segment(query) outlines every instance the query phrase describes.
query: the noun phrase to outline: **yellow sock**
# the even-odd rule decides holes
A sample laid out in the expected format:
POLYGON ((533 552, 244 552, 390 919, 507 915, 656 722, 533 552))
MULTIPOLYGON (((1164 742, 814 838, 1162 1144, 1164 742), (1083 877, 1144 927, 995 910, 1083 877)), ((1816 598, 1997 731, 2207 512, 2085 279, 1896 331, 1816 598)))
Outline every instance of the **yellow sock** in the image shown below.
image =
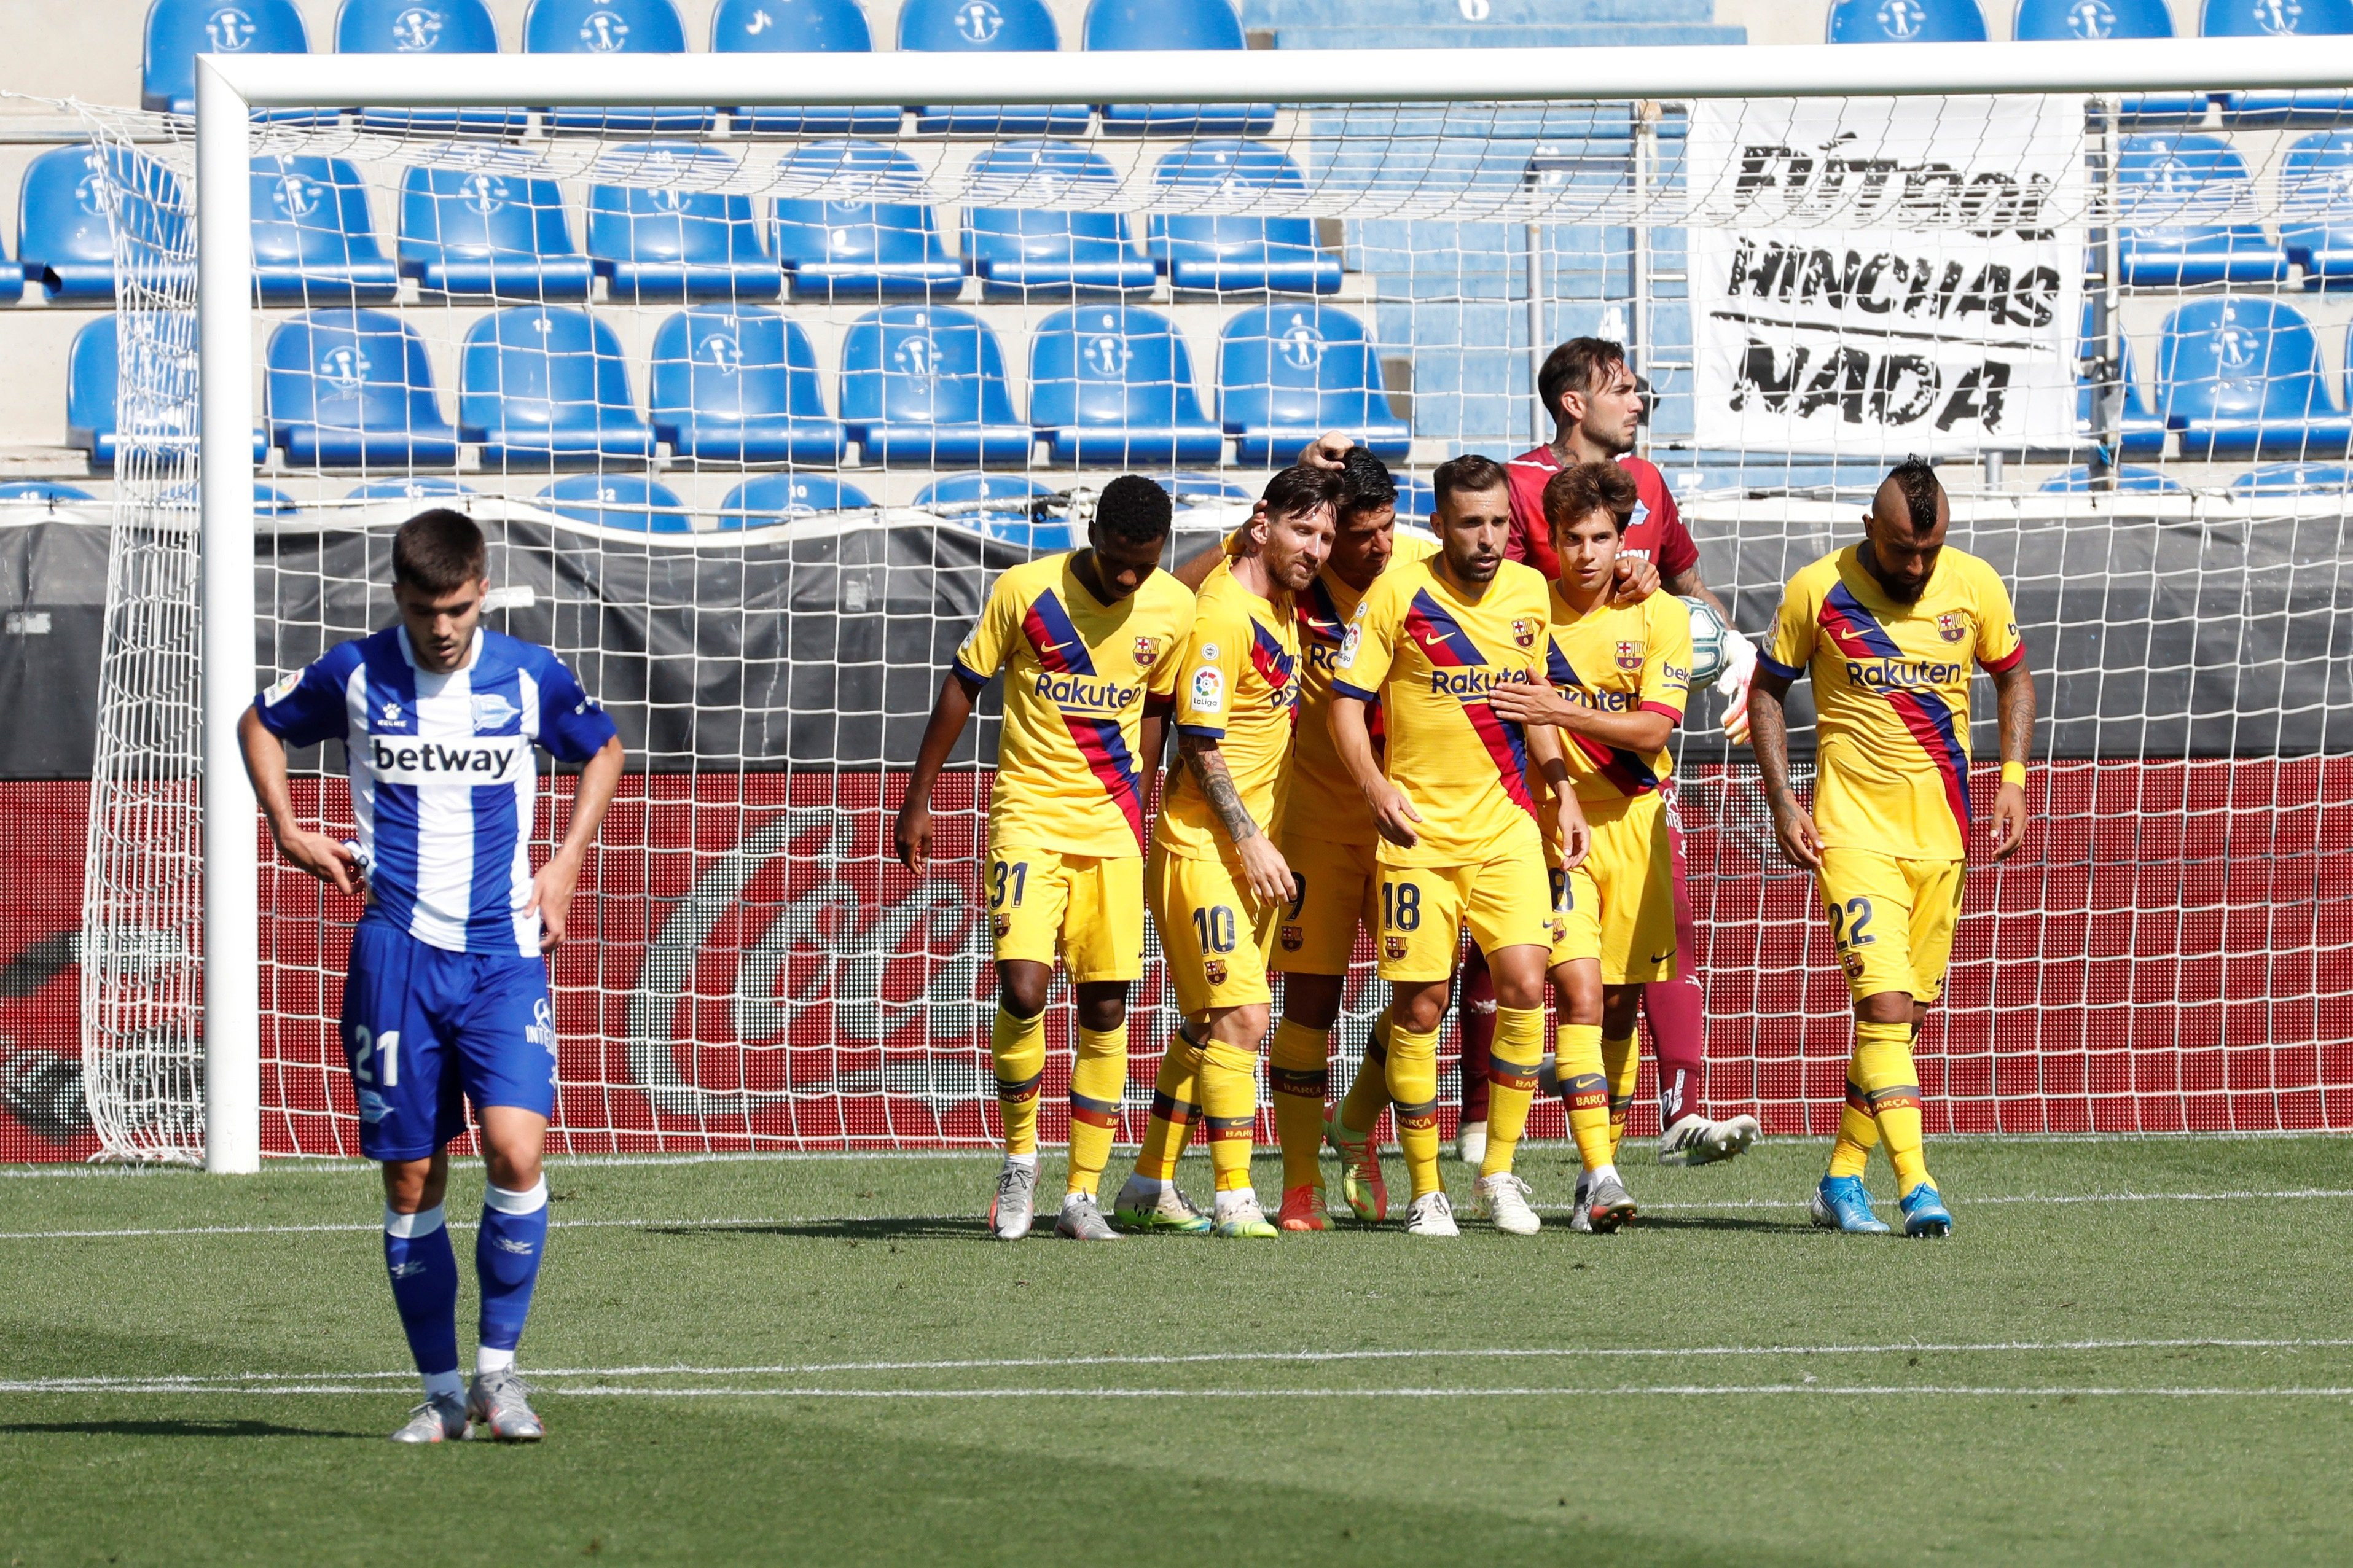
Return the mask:
POLYGON ((1336 1119, 1343 1130, 1351 1133, 1368 1136, 1376 1128, 1380 1114, 1389 1104, 1387 1069, 1390 1036, 1390 1014, 1386 1007, 1375 1017, 1368 1035, 1364 1059, 1339 1107, 1336 1119))
POLYGON ((1328 1082, 1328 1033, 1285 1020, 1277 1025, 1270 1053, 1269 1071, 1270 1089, 1282 1161, 1284 1188, 1323 1185, 1320 1159, 1328 1082))
POLYGON ((1392 1025, 1387 1068, 1388 1091, 1395 1108, 1398 1140, 1407 1163, 1414 1199, 1441 1188, 1439 1168, 1437 1030, 1419 1034, 1392 1025))
POLYGON ((1911 1029, 1908 1024, 1857 1023, 1852 1078, 1864 1090, 1883 1143, 1896 1173, 1899 1195, 1929 1180, 1924 1152, 1922 1099, 1910 1047, 1911 1029))
POLYGON ((1570 1130, 1585 1169, 1596 1170, 1614 1163, 1614 1139, 1611 1133, 1609 1081, 1605 1074, 1600 1026, 1597 1025, 1561 1025, 1556 1031, 1556 1075, 1567 1107, 1570 1130))
POLYGON ((1173 1180, 1177 1157, 1181 1154, 1194 1122, 1199 1119, 1198 1079, 1201 1059, 1198 1049, 1180 1031, 1169 1037, 1155 1083, 1154 1102, 1135 1165, 1135 1175, 1163 1181, 1173 1180))
POLYGON ((1100 1032, 1079 1028, 1071 1082, 1071 1122, 1067 1192, 1096 1193, 1119 1124, 1127 1071, 1127 1028, 1124 1021, 1112 1029, 1100 1032))
POLYGON ((1250 1160, 1254 1139, 1256 1050, 1213 1038, 1201 1047, 1200 1092, 1218 1192, 1230 1192, 1251 1186, 1250 1160))
POLYGON ((1605 1038, 1600 1041, 1600 1053, 1609 1088, 1609 1119, 1610 1163, 1615 1163, 1618 1146, 1623 1138, 1628 1118, 1635 1099, 1640 1071, 1640 1059, 1637 1037, 1631 1034, 1619 1038, 1605 1038))
POLYGON ((1490 1091, 1487 1142, 1481 1168, 1482 1176, 1509 1172, 1538 1083, 1545 1015, 1542 1009, 1519 1009, 1497 1005, 1489 1067, 1490 1091))
POLYGON ((992 1025, 992 1054, 1006 1152, 1013 1155, 1032 1155, 1036 1152, 1039 1099, 1046 1050, 1044 1014, 1027 1019, 1017 1018, 1000 1007, 992 1025))
POLYGON ((1861 1176, 1865 1173, 1871 1151, 1881 1142, 1878 1127, 1872 1115, 1868 1093, 1858 1082, 1851 1066, 1845 1088, 1845 1100, 1841 1107, 1838 1132, 1827 1171, 1831 1177, 1861 1176))

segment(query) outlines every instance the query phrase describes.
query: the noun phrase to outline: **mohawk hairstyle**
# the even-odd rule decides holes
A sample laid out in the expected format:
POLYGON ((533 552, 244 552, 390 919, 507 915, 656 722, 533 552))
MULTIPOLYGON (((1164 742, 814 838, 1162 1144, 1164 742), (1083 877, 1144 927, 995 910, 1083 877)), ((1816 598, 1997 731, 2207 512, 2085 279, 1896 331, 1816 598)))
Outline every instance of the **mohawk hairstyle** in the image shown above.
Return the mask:
POLYGON ((1905 498, 1911 523, 1915 531, 1924 532, 1933 530, 1936 523, 1939 501, 1945 495, 1944 488, 1928 460, 1917 455, 1910 455, 1889 473, 1888 480, 1895 484, 1905 498))

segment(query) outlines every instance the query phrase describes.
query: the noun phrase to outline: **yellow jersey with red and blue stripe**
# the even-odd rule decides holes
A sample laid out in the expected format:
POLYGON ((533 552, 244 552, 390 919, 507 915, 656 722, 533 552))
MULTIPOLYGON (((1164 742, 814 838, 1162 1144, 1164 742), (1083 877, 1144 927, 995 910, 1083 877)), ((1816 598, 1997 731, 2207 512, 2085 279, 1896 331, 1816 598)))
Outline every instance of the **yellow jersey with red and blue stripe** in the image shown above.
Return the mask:
MULTIPOLYGON (((1234 577, 1229 561, 1220 561, 1198 589, 1188 647, 1177 666, 1176 722, 1179 733, 1215 742, 1251 821, 1271 840, 1279 832, 1300 697, 1299 636, 1291 594, 1278 592, 1273 601, 1260 597, 1234 577)), ((1155 828, 1155 844, 1168 853, 1186 858, 1218 858, 1232 849, 1192 769, 1179 768, 1155 828)))
MULTIPOLYGON (((1550 683, 1571 700, 1609 713, 1658 712, 1679 727, 1686 708, 1692 656, 1689 610, 1675 595, 1656 591, 1633 606, 1613 606, 1605 603, 1581 615, 1568 605, 1556 584, 1551 590, 1551 622, 1545 669, 1550 683)), ((1625 799, 1656 791, 1672 772, 1672 752, 1667 746, 1647 753, 1610 745, 1589 736, 1564 730, 1566 761, 1579 800, 1625 799)))
POLYGON ((1171 575, 1155 571, 1131 596, 1108 606, 1097 600, 1071 571, 1075 552, 1060 552, 1013 568, 997 578, 978 623, 954 659, 956 677, 975 692, 1001 670, 1006 674, 1003 727, 990 812, 990 847, 1050 847, 1066 855, 1119 858, 1141 857, 1145 841, 1145 785, 1135 758, 1147 699, 1165 702, 1176 689, 1177 653, 1192 628, 1194 595, 1171 575))
POLYGON ((1389 568, 1366 593, 1343 641, 1331 686, 1332 694, 1381 703, 1386 742, 1385 773, 1421 816, 1415 847, 1379 844, 1381 865, 1452 867, 1484 863, 1535 826, 1536 809, 1527 777, 1527 749, 1524 727, 1495 713, 1486 698, 1498 684, 1532 682, 1540 668, 1549 615, 1549 587, 1538 572, 1504 561, 1475 602, 1463 597, 1437 570, 1441 556, 1389 568))
MULTIPOLYGON (((1348 626, 1369 588, 1358 591, 1325 566, 1295 600, 1303 664, 1302 689, 1296 744, 1285 816, 1285 834, 1348 846, 1371 846, 1378 840, 1368 804, 1340 760, 1329 729, 1330 700, 1335 667, 1348 626)), ((1436 552, 1437 542, 1423 536, 1398 532, 1387 572, 1397 572, 1436 552)), ((1377 707, 1373 711, 1375 736, 1381 736, 1377 707)))
POLYGON ((1976 668, 1998 674, 2018 664, 2024 653, 2010 594, 1990 564, 1955 548, 1943 548, 1919 600, 1903 605, 1886 596, 1851 546, 1809 564, 1789 581, 1760 666, 1788 680, 1811 674, 1819 736, 1814 820, 1825 847, 1866 849, 1901 858, 1965 860, 1969 821, 1969 688, 1976 668))

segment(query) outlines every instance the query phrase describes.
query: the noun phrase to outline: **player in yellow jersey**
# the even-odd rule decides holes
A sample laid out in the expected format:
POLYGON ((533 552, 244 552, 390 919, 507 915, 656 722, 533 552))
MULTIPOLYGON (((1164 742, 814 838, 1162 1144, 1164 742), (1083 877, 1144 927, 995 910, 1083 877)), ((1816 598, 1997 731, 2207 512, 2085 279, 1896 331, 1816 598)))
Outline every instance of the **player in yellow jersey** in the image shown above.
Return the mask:
POLYGON ((1677 597, 1658 593, 1630 607, 1610 603, 1620 546, 1641 500, 1635 477, 1614 461, 1563 468, 1548 480, 1540 497, 1560 574, 1553 585, 1546 663, 1549 685, 1500 688, 1490 701, 1498 713, 1528 725, 1556 725, 1565 734, 1568 771, 1593 837, 1584 865, 1553 873, 1556 904, 1550 972, 1558 1015, 1557 1078, 1583 1166, 1571 1214, 1575 1230, 1613 1232, 1636 1211, 1614 1163, 1640 1061, 1635 1050, 1636 1016, 1647 984, 1676 978, 1677 945, 1674 850, 1662 795, 1673 763, 1669 743, 1685 711, 1693 656, 1689 612, 1677 597))
POLYGON ((921 743, 894 834, 901 861, 921 875, 931 859, 931 791, 987 681, 1005 673, 1005 717, 990 808, 986 893, 1000 988, 991 1047, 1007 1152, 989 1213, 993 1234, 1009 1241, 1028 1235, 1034 1212, 1039 1095, 1045 1054, 1045 1007, 1058 955, 1074 988, 1077 1037, 1071 1079, 1071 1155, 1058 1234, 1080 1239, 1114 1239, 1095 1198, 1126 1082, 1126 993, 1142 973, 1145 766, 1160 754, 1160 729, 1195 613, 1192 594, 1157 568, 1174 515, 1168 494, 1148 479, 1124 475, 1103 488, 1084 549, 1041 557, 1001 575, 943 687, 921 743))
MULTIPOLYGON (((1504 720, 1488 700, 1498 685, 1540 679, 1550 593, 1539 573, 1503 559, 1511 523, 1508 481, 1500 465, 1474 455, 1444 463, 1432 477, 1440 552, 1425 562, 1384 572, 1358 605, 1335 663, 1329 719, 1336 752, 1366 803, 1381 840, 1379 971, 1393 987, 1387 1079, 1412 1187, 1407 1231, 1433 1237, 1458 1234, 1438 1169, 1436 1042, 1464 923, 1489 959, 1497 985, 1496 1078, 1478 1195, 1502 1229, 1524 1235, 1538 1226, 1510 1163, 1536 1084, 1553 910, 1545 868, 1546 839, 1529 775, 1532 767, 1554 792, 1556 837, 1567 869, 1584 860, 1588 834, 1555 731, 1504 720), (1376 756, 1367 715, 1380 704, 1386 752, 1376 756)), ((1372 1127, 1350 1121, 1344 1104, 1341 1137, 1366 1140, 1372 1127)))
MULTIPOLYGON (((1178 666, 1176 720, 1180 763, 1155 832, 1145 886, 1184 1024, 1167 1049, 1180 1080, 1188 1068, 1198 1085, 1217 1181, 1212 1230, 1221 1237, 1274 1237, 1250 1183, 1257 1057, 1267 1030, 1271 996, 1268 970, 1278 917, 1295 901, 1293 874, 1278 847, 1300 689, 1299 637, 1293 597, 1310 584, 1330 551, 1338 485, 1326 472, 1293 468, 1275 475, 1232 554, 1210 570, 1198 595, 1189 644, 1178 666)), ((1174 1176, 1155 1156, 1161 1147, 1149 1132, 1137 1173, 1122 1190, 1114 1212, 1132 1229, 1166 1228, 1174 1176)), ((1189 1205, 1178 1199, 1176 1228, 1189 1228, 1189 1205)))
MULTIPOLYGON (((1397 487, 1387 467, 1369 451, 1335 432, 1303 451, 1300 466, 1331 472, 1340 486, 1337 529, 1329 559, 1294 602, 1302 657, 1301 699, 1281 847, 1297 893, 1281 920, 1274 966, 1284 973, 1283 1009, 1270 1052, 1269 1079, 1284 1173, 1279 1226, 1287 1231, 1324 1231, 1330 1224, 1319 1157, 1327 1131, 1330 1040, 1359 923, 1377 936, 1377 885, 1373 847, 1377 839, 1366 805, 1335 752, 1327 726, 1331 678, 1346 625, 1371 583, 1393 562, 1419 562, 1436 549, 1433 540, 1395 531, 1397 487)), ((1177 1056, 1166 1060, 1139 1167, 1155 1175, 1170 1171, 1187 1129, 1198 1114, 1195 1080, 1177 1056)), ((1387 1216, 1386 1191, 1377 1152, 1368 1140, 1334 1143, 1344 1160, 1344 1188, 1359 1218, 1376 1224, 1387 1216)), ((1387 1012, 1375 1019, 1351 1096, 1365 1107, 1367 1126, 1386 1105, 1387 1012)), ((1222 549, 1213 548, 1177 566, 1176 574, 1197 588, 1243 539, 1239 531, 1222 549)), ((1165 1225, 1182 1225, 1187 1205, 1164 1194, 1165 1225)))
POLYGON ((1872 1146, 1883 1143, 1895 1171, 1906 1236, 1945 1237, 1953 1220, 1924 1162, 1922 1096, 1911 1048, 1927 1008, 1940 997, 1962 896, 1972 816, 1969 773, 1970 683, 1978 668, 1993 677, 2002 770, 1990 823, 1992 859, 2007 859, 2021 844, 2029 816, 2023 785, 2037 701, 2009 593, 1990 564, 1946 544, 1950 506, 1932 467, 1915 457, 1896 467, 1876 493, 1862 542, 1810 563, 1788 582, 1751 692, 1752 735, 1777 838, 1788 859, 1815 873, 1856 1012, 1855 1039, 1837 1143, 1811 1208, 1816 1225, 1854 1232, 1884 1233, 1862 1181, 1872 1146), (1814 809, 1800 805, 1789 783, 1785 697, 1799 675, 1810 675, 1819 720, 1814 809))

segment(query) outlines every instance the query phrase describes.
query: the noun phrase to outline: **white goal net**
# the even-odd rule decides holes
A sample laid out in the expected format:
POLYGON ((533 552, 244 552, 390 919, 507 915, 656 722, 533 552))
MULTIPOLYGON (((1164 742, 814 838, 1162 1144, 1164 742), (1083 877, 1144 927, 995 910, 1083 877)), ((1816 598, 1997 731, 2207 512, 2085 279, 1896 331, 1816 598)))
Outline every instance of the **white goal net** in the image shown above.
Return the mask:
MULTIPOLYGON (((422 505, 460 504, 491 533, 496 626, 553 646, 621 724, 631 764, 554 969, 562 1049, 556 1146, 576 1152, 979 1146, 996 1129, 986 1044, 993 989, 976 862, 996 741, 993 696, 942 789, 940 865, 920 882, 891 859, 889 823, 944 665, 997 571, 1082 536, 1091 492, 1124 470, 1161 479, 1179 498, 1176 558, 1211 544, 1317 430, 1345 430, 1390 463, 1406 523, 1427 512, 1429 469, 1466 450, 1506 458, 1551 437, 1532 387, 1544 352, 1574 335, 1621 341, 1651 400, 1640 452, 1665 473, 1712 588, 1754 636, 1793 570, 1851 538, 1886 465, 1916 451, 1942 464, 1961 544, 2010 581, 2042 697, 2027 852, 1973 874, 1950 990, 1920 1054, 1934 1128, 1959 1131, 2268 1130, 2353 1124, 2353 896, 2342 873, 2353 812, 2346 540, 2345 303, 2327 287, 2353 265, 2353 137, 2232 120, 2206 97, 2165 123, 2094 95, 1619 99, 1595 76, 1550 102, 1340 102, 1355 57, 1314 55, 1279 104, 1211 106, 1144 137, 1092 109, 663 110, 278 110, 250 126, 252 432, 212 430, 207 458, 255 473, 253 679, 257 689, 387 619, 390 531, 422 505)), ((186 1157, 199 1150, 206 1019, 259 1005, 260 1147, 270 1152, 354 1152, 357 1129, 333 1024, 353 902, 276 865, 259 828, 256 989, 204 994, 195 143, 181 125, 134 139, 116 124, 96 142, 118 222, 120 380, 114 559, 85 942, 88 1091, 110 1152, 186 1157)), ((1809 884, 1773 851, 1747 755, 1726 745, 1707 696, 1679 742, 1715 1107, 1785 1133, 1832 1128, 1847 1049, 1846 1000, 1809 884)), ((1140 1131, 1170 1013, 1155 960, 1137 994, 1125 1136, 1140 1131)), ((297 758, 301 809, 343 834, 351 812, 334 746, 297 758)), ((1344 1085, 1377 1000, 1366 949, 1335 1041, 1344 1085)), ((1057 1000, 1044 1130, 1057 1138, 1069 1020, 1057 1000)), ((538 837, 560 829, 570 781, 546 777, 538 837)), ((1975 754, 1996 755, 1982 688, 1975 754)))

